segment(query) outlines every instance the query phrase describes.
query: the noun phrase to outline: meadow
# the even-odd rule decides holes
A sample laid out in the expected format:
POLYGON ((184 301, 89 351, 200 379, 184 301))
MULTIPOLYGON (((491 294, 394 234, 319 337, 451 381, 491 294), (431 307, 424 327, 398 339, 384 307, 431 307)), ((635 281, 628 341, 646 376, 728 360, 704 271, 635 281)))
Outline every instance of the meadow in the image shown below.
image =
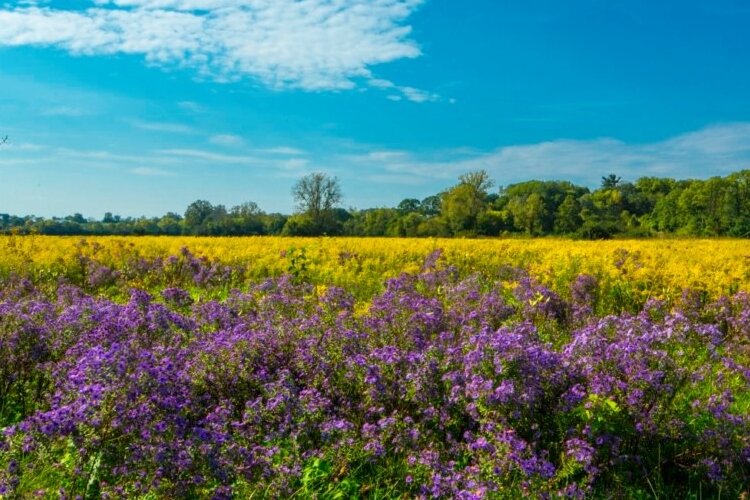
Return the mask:
POLYGON ((557 239, 458 240, 450 239, 99 237, 0 236, 0 498, 489 498, 548 497, 683 498, 740 497, 750 491, 750 244, 741 240, 667 240, 586 242, 557 239))

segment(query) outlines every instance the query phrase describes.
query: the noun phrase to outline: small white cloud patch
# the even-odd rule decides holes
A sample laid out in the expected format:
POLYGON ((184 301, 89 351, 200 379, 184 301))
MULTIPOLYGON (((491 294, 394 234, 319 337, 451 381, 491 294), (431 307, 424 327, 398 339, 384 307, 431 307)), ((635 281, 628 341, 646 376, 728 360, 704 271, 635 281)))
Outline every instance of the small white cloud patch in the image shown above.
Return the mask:
POLYGON ((137 120, 130 120, 131 125, 139 129, 148 131, 165 133, 184 134, 194 134, 198 132, 192 127, 181 123, 159 122, 153 122, 137 120))
POLYGON ((210 137, 208 141, 212 144, 220 146, 233 147, 240 146, 244 144, 244 140, 240 137, 236 135, 230 134, 218 134, 210 137))
POLYGON ((129 173, 140 176, 155 177, 172 177, 176 175, 175 173, 168 171, 160 169, 148 167, 136 167, 138 168, 131 169, 129 173))

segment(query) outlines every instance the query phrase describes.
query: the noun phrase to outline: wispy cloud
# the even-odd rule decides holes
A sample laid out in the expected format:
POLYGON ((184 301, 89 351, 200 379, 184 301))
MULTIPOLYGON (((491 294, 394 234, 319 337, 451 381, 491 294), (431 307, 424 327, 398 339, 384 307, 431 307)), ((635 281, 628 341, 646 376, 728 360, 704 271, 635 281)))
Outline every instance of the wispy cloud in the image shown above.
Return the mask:
POLYGON ((436 94, 412 87, 397 87, 401 91, 405 98, 413 102, 419 103, 428 102, 435 102, 439 100, 440 96, 436 94))
POLYGON ((272 148, 260 149, 257 151, 264 153, 276 155, 297 156, 306 154, 306 152, 300 149, 291 147, 282 146, 272 148))
POLYGON ((259 164, 262 160, 253 156, 239 155, 229 155, 198 149, 187 149, 177 148, 175 149, 165 149, 157 151, 159 155, 182 157, 216 163, 233 164, 259 164))
MULTIPOLYGON (((441 99, 440 95, 413 87, 396 85, 395 83, 388 80, 375 78, 368 81, 368 84, 372 87, 389 92, 388 99, 394 101, 401 101, 405 99, 417 103, 432 102, 436 102, 441 99)), ((455 102, 452 98, 450 101, 455 102)))
POLYGON ((176 175, 174 172, 172 172, 156 168, 146 167, 138 167, 130 170, 130 173, 136 175, 140 176, 153 177, 172 177, 176 175))
MULTIPOLYGON (((37 151, 42 150, 48 147, 40 144, 28 143, 15 143, 9 139, 2 147, 14 151, 37 151)), ((0 141, 2 141, 1 137, 0 141)))
POLYGON ((176 104, 181 109, 193 113, 202 113, 206 111, 205 107, 200 104, 193 101, 181 101, 176 104))
POLYGON ((242 137, 236 135, 230 134, 217 134, 209 137, 209 142, 213 145, 234 147, 243 145, 244 141, 242 137))
POLYGON ((294 179, 311 171, 324 170, 340 177, 343 183, 366 186, 385 203, 392 201, 389 197, 407 196, 411 193, 429 194, 455 183, 459 175, 471 170, 486 169, 498 183, 503 185, 533 179, 563 179, 590 186, 598 185, 602 176, 613 173, 631 181, 642 176, 661 176, 679 178, 704 178, 750 168, 750 123, 729 123, 711 126, 663 140, 644 143, 631 143, 613 138, 582 140, 562 139, 531 144, 512 145, 485 151, 463 148, 418 152, 406 150, 379 148, 346 140, 333 140, 306 152, 290 146, 259 148, 239 147, 236 154, 224 154, 220 149, 176 148, 145 151, 134 154, 96 149, 62 148, 37 144, 11 144, 0 154, 0 167, 24 169, 47 168, 51 165, 129 173, 138 176, 164 177, 173 175, 201 177, 219 173, 233 176, 240 172, 266 179, 294 179))
MULTIPOLYGON (((143 105, 143 101, 102 90, 96 90, 79 86, 73 86, 57 81, 44 80, 29 74, 16 74, 12 72, 0 71, 0 100, 3 106, 10 106, 9 109, 0 110, 4 120, 12 117, 14 112, 19 113, 53 117, 57 116, 66 117, 76 117, 104 115, 115 112, 115 109, 124 108, 134 109, 143 105)), ((0 20, 0 33, 5 28, 0 20)), ((4 44, 0 40, 0 48, 4 44)))
POLYGON ((197 132, 195 128, 184 124, 164 122, 156 122, 136 120, 131 120, 129 124, 139 129, 148 131, 169 133, 182 134, 196 134, 197 132))
POLYGON ((387 175, 379 174, 372 176, 375 181, 392 182, 406 175, 413 181, 420 177, 426 183, 439 179, 453 179, 468 171, 485 169, 501 183, 517 182, 532 179, 567 179, 593 186, 599 183, 601 176, 614 172, 628 180, 643 176, 664 176, 680 178, 703 178, 715 175, 723 175, 739 169, 750 169, 750 123, 731 123, 712 126, 659 142, 632 144, 612 138, 604 138, 589 140, 558 140, 532 144, 502 147, 493 151, 468 153, 460 151, 434 152, 427 157, 404 151, 377 151, 364 154, 347 155, 341 158, 373 172, 385 171, 387 175))
POLYGON ((74 117, 80 117, 89 114, 89 112, 81 107, 73 106, 66 106, 63 105, 59 106, 52 106, 48 108, 42 110, 41 113, 44 116, 51 116, 74 117))
MULTIPOLYGON (((248 77, 274 89, 296 88, 312 91, 350 89, 357 86, 357 81, 373 80, 371 66, 421 55, 421 50, 413 39, 407 19, 425 0, 83 0, 84 9, 75 9, 62 0, 53 0, 43 6, 31 5, 0 8, 0 46, 54 46, 78 55, 130 54, 143 56, 147 63, 164 67, 194 67, 202 75, 222 81, 248 77)), ((406 98, 418 102, 433 100, 432 94, 407 87, 393 87, 406 98)))
POLYGON ((287 172, 291 172, 298 173, 306 170, 310 165, 310 160, 303 158, 288 158, 290 159, 279 160, 273 161, 273 165, 278 168, 287 172))

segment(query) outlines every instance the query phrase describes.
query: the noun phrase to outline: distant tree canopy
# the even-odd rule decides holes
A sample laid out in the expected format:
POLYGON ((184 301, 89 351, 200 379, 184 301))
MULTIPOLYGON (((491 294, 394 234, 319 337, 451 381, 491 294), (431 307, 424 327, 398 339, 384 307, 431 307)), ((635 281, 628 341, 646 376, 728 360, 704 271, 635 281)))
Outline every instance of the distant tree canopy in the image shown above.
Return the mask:
POLYGON ((201 199, 191 203, 182 215, 170 212, 160 217, 122 217, 107 211, 101 220, 88 219, 79 214, 48 218, 0 214, 0 233, 79 235, 329 235, 423 237, 526 235, 533 236, 556 235, 595 239, 618 237, 646 237, 662 235, 750 237, 750 170, 742 170, 723 177, 714 177, 703 180, 678 180, 669 178, 643 177, 629 183, 613 173, 603 177, 599 188, 593 190, 567 181, 544 181, 534 180, 502 186, 493 192, 494 183, 486 171, 478 170, 460 176, 457 183, 444 191, 422 199, 406 198, 392 208, 346 209, 337 207, 343 199, 339 180, 324 173, 314 173, 301 178, 291 189, 298 211, 291 215, 264 212, 256 203, 249 201, 230 208, 201 199))

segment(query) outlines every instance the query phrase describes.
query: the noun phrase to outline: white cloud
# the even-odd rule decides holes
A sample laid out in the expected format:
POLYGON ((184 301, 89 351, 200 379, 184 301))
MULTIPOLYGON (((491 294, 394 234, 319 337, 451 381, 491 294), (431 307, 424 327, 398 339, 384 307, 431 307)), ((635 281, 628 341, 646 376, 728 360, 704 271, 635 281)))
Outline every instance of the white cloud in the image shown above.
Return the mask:
MULTIPOLYGON (((37 151, 42 150, 47 148, 47 146, 31 143, 13 143, 9 137, 7 141, 1 146, 5 149, 8 149, 12 151, 37 151)), ((5 137, 6 136, 0 136, 0 144, 5 137)))
POLYGON ((202 113, 206 111, 204 107, 200 104, 192 101, 181 101, 177 103, 177 104, 180 109, 193 113, 202 113))
POLYGON ((7 159, 3 158, 0 158, 0 167, 33 167, 38 165, 38 160, 34 159, 14 158, 7 159))
POLYGON ((227 146, 231 147, 238 146, 244 144, 244 140, 239 136, 231 134, 217 134, 209 137, 209 143, 220 146, 227 146))
POLYGON ((297 156, 307 154, 302 150, 297 148, 282 146, 280 147, 269 148, 257 150, 264 153, 276 155, 297 156))
POLYGON ((391 150, 374 150, 362 155, 355 155, 350 158, 357 159, 364 159, 379 162, 395 162, 407 160, 411 159, 409 153, 405 151, 391 150))
POLYGON ((308 159, 294 158, 290 159, 282 160, 274 162, 275 166, 283 170, 289 171, 293 171, 297 172, 302 171, 307 168, 310 163, 308 159))
POLYGON ((397 87, 403 94, 405 98, 413 102, 419 103, 428 102, 434 102, 439 100, 439 95, 412 87, 397 87))
MULTIPOLYGON (((566 179, 592 186, 597 185, 603 175, 614 173, 631 180, 644 176, 663 176, 679 178, 704 178, 716 175, 725 175, 733 171, 750 168, 750 123, 731 123, 712 126, 659 142, 631 144, 612 138, 604 138, 589 140, 571 140, 563 139, 533 144, 502 147, 493 151, 468 153, 460 151, 437 152, 425 157, 402 151, 385 151, 343 156, 342 160, 353 162, 360 167, 396 175, 420 176, 425 184, 436 179, 455 179, 462 173, 485 168, 497 181, 503 184, 534 179, 566 179)), ((382 176, 378 179, 387 180, 389 176, 382 176)))
POLYGON ((440 100, 440 96, 438 94, 407 86, 400 86, 388 80, 374 78, 368 80, 368 84, 374 88, 391 92, 398 92, 389 94, 386 98, 397 102, 406 99, 415 103, 436 102, 440 100))
POLYGON ((602 176, 614 173, 630 181, 642 176, 661 176, 677 178, 705 178, 750 168, 750 123, 727 123, 708 127, 662 140, 645 143, 633 143, 611 138, 584 140, 561 139, 531 144, 512 145, 484 151, 463 148, 419 152, 379 147, 343 140, 320 143, 306 152, 287 146, 260 148, 240 147, 235 154, 223 154, 219 151, 186 147, 144 151, 133 154, 123 151, 110 151, 95 149, 70 149, 34 144, 9 144, 0 151, 0 169, 59 168, 102 169, 144 176, 165 176, 169 174, 190 177, 220 173, 232 177, 239 172, 247 172, 265 179, 293 179, 312 171, 322 170, 340 176, 343 184, 365 186, 380 197, 376 204, 389 202, 388 196, 410 195, 424 196, 454 184, 460 174, 484 168, 501 185, 533 179, 563 179, 589 186, 597 186, 602 176))
POLYGON ((167 171, 160 169, 148 167, 136 167, 138 168, 131 169, 129 173, 140 176, 155 177, 171 177, 176 175, 174 172, 167 171))
MULTIPOLYGON (((143 56, 148 63, 161 66, 194 67, 203 75, 222 80, 250 77, 269 87, 279 89, 329 90, 354 88, 357 80, 374 81, 370 67, 400 59, 420 57, 422 51, 410 37, 412 28, 405 22, 424 0, 95 0, 82 1, 85 10, 74 10, 61 0, 54 0, 47 6, 21 6, 0 8, 0 46, 55 46, 76 55, 105 55, 121 53, 143 56)), ((408 98, 417 102, 432 100, 432 94, 407 87, 398 88, 408 98)))
POLYGON ((142 130, 157 132, 173 133, 180 134, 194 134, 198 132, 192 127, 184 124, 164 122, 153 122, 137 120, 131 120, 130 122, 133 126, 142 130))
POLYGON ((45 116, 79 117, 84 116, 88 114, 86 110, 80 107, 72 106, 59 105, 57 106, 52 106, 41 111, 41 114, 45 116))
POLYGON ((176 149, 170 149, 160 150, 156 153, 170 157, 183 157, 217 163, 232 164, 258 164, 261 160, 255 157, 240 155, 229 155, 217 153, 209 151, 194 149, 186 149, 178 148, 176 149))
POLYGON ((375 78, 368 81, 369 85, 375 88, 384 89, 393 89, 396 85, 392 82, 388 80, 375 78))

